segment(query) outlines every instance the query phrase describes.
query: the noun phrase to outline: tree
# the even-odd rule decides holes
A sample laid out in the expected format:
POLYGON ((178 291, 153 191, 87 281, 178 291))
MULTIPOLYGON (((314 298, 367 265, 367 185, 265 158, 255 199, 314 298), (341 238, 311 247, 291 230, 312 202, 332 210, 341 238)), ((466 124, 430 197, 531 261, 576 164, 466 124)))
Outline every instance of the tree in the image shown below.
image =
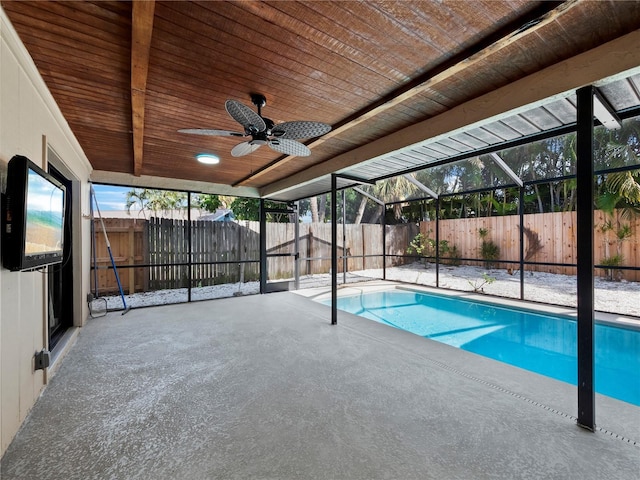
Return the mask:
MULTIPOLYGON (((640 120, 634 119, 624 123, 620 130, 609 130, 602 128, 596 130, 597 134, 594 142, 596 146, 595 163, 602 168, 621 168, 640 164, 640 120)), ((596 206, 612 216, 615 210, 620 208, 623 218, 629 219, 636 215, 640 214, 640 170, 625 170, 610 173, 597 179, 596 206)))
MULTIPOLYGON (((384 202, 393 202, 399 200, 403 200, 409 197, 419 189, 404 176, 397 176, 377 183, 372 187, 368 186, 365 191, 384 202)), ((381 219, 383 212, 383 207, 379 204, 369 219, 369 223, 377 223, 381 219)), ((397 220, 401 217, 401 203, 394 205, 394 215, 397 220)))
POLYGON ((145 212, 152 212, 156 215, 163 213, 173 216, 176 211, 180 211, 186 209, 187 201, 187 193, 174 191, 151 189, 144 188, 142 189, 134 188, 126 193, 126 197, 125 206, 129 214, 131 214, 131 208, 137 204, 140 214, 141 212, 146 220, 147 216, 145 212))
MULTIPOLYGON (((246 198, 238 197, 233 201, 229 207, 233 212, 236 218, 239 220, 260 221, 260 200, 255 198, 246 198)), ((291 215, 274 213, 267 213, 267 221, 277 223, 291 223, 291 215)), ((283 208, 282 203, 270 201, 266 200, 265 203, 265 208, 283 208)))
MULTIPOLYGON (((324 223, 327 217, 327 194, 310 197, 308 200, 308 209, 311 214, 311 221, 315 223, 324 223)), ((301 205, 301 216, 304 211, 301 205)))
POLYGON ((146 212, 147 208, 148 196, 149 189, 138 189, 134 188, 126 193, 126 197, 125 206, 128 214, 131 215, 131 208, 137 205, 139 213, 141 213, 146 220, 146 212))
POLYGON ((208 194, 200 194, 196 196, 196 203, 195 201, 197 207, 204 210, 208 212, 214 212, 221 207, 222 203, 221 199, 218 195, 208 194))
POLYGON ((239 197, 234 200, 230 207, 237 219, 242 220, 259 221, 260 217, 260 200, 253 198, 245 198, 239 197))
POLYGON ((317 197, 314 196, 309 199, 312 222, 317 223, 319 222, 319 217, 318 204, 317 197))

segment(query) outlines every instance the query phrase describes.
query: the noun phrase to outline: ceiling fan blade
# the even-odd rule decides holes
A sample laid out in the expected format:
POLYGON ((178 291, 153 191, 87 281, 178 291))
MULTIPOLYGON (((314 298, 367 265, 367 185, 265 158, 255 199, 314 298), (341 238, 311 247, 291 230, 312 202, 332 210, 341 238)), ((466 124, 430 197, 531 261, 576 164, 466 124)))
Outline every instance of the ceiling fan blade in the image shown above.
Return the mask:
POLYGON ((305 145, 297 141, 283 138, 277 138, 269 141, 269 146, 274 150, 287 155, 294 156, 308 156, 311 154, 311 150, 305 145))
POLYGON ((241 137, 245 136, 243 133, 223 130, 205 129, 181 129, 177 132, 181 133, 201 135, 222 136, 232 136, 241 137))
POLYGON ((238 157, 246 155, 252 153, 260 147, 260 144, 255 144, 251 142, 243 142, 236 145, 231 151, 231 155, 234 157, 238 157))
POLYGON ((272 135, 279 137, 284 137, 288 139, 310 138, 323 135, 329 132, 332 127, 326 123, 310 121, 293 121, 289 122, 285 122, 277 125, 271 131, 272 135))
POLYGON ((235 100, 227 100, 225 103, 225 108, 230 116, 244 127, 246 131, 253 133, 261 132, 266 130, 266 125, 262 117, 245 105, 235 100))

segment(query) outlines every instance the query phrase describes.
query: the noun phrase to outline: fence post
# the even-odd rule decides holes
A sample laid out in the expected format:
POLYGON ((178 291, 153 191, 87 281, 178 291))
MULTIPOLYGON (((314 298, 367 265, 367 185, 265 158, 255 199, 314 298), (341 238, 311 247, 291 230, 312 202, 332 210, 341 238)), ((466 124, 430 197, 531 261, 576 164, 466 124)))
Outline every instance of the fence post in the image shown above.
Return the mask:
POLYGON ((524 186, 519 186, 519 215, 520 219, 519 238, 519 257, 520 263, 519 267, 520 271, 520 299, 524 301, 524 255, 525 257, 524 250, 524 186))
POLYGON ((436 233, 436 287, 440 288, 439 287, 439 283, 440 251, 440 209, 440 199, 439 196, 436 200, 436 229, 435 227, 436 233))
POLYGON ((313 250, 313 232, 311 228, 310 227, 308 232, 307 251, 307 275, 309 275, 313 273, 312 266, 312 259, 311 261, 313 250))
POLYGON ((362 236, 362 256, 363 254, 362 261, 362 270, 366 270, 366 249, 365 232, 365 228, 364 224, 361 224, 362 236))
MULTIPOLYGON (((129 225, 128 230, 128 247, 129 251, 128 260, 128 264, 132 267, 135 263, 134 259, 135 255, 135 233, 133 225, 129 225)), ((135 268, 128 268, 128 279, 129 283, 128 287, 128 293, 130 294, 135 293, 135 268)))
POLYGON ((387 207, 386 203, 383 205, 382 220, 381 218, 382 232, 382 241, 383 253, 382 258, 383 264, 382 268, 383 272, 383 280, 386 280, 386 223, 386 207, 387 207))

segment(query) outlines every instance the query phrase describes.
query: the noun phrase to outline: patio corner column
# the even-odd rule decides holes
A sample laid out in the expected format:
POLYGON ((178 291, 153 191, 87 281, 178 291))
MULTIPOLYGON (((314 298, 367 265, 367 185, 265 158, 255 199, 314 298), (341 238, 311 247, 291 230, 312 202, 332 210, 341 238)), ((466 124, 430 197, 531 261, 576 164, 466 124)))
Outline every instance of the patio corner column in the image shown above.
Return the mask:
POLYGON ((594 88, 590 86, 577 89, 577 164, 576 168, 577 196, 576 210, 577 226, 577 309, 578 316, 577 329, 577 363, 578 425, 594 432, 595 426, 594 352, 594 285, 593 234, 594 230, 593 207, 594 200, 593 185, 594 168, 593 163, 593 121, 594 115, 593 102, 594 88))
POLYGON ((337 195, 336 191, 337 187, 337 179, 336 174, 331 174, 331 257, 331 289, 332 293, 331 312, 331 325, 337 325, 337 268, 338 264, 337 257, 337 195))
POLYGON ((383 205, 383 211, 381 220, 382 232, 382 245, 383 249, 382 256, 383 263, 382 268, 383 274, 381 279, 386 280, 386 257, 387 259, 386 252, 386 213, 387 205, 385 202, 383 205))
POLYGON ((266 224, 265 201, 261 197, 260 202, 260 235, 259 239, 260 243, 260 271, 259 275, 260 279, 260 293, 262 294, 266 293, 267 264, 266 249, 266 224))
POLYGON ((299 201, 296 201, 294 205, 295 213, 294 243, 294 287, 297 291, 300 287, 300 272, 299 261, 300 229, 299 225, 300 206, 299 201))
POLYGON ((341 207, 342 217, 342 254, 343 276, 343 284, 347 284, 347 271, 348 261, 347 257, 346 228, 346 207, 345 209, 346 201, 346 191, 344 188, 342 191, 342 203, 341 207))
POLYGON ((525 259, 524 238, 524 197, 525 191, 524 186, 519 186, 519 217, 520 221, 519 236, 519 267, 520 273, 519 277, 520 289, 520 300, 524 300, 524 270, 525 266, 524 263, 525 259))
POLYGON ((192 285, 193 281, 192 274, 193 267, 192 262, 192 230, 191 207, 192 207, 191 198, 192 193, 188 191, 187 196, 187 247, 188 289, 188 297, 187 301, 190 302, 192 301, 192 285))
POLYGON ((439 225, 440 217, 440 200, 439 196, 436 200, 436 244, 436 288, 440 287, 439 277, 440 255, 440 248, 439 250, 440 242, 440 223, 439 225))

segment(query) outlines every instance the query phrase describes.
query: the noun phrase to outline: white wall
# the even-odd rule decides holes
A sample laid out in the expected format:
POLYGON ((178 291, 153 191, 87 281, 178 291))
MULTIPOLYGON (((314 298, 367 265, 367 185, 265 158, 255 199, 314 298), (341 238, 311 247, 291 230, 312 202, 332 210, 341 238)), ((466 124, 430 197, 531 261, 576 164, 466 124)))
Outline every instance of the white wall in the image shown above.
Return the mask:
MULTIPOLYGON (((81 326, 88 315, 85 299, 89 289, 90 229, 89 220, 82 216, 89 213, 88 179, 91 172, 90 165, 52 98, 31 59, 0 6, 0 169, 3 192, 7 162, 15 154, 25 155, 45 169, 47 143, 57 154, 64 165, 55 165, 73 176, 80 191, 74 198, 76 213, 73 223, 74 261, 74 277, 79 279, 75 286, 74 325, 81 326)), ((40 272, 12 272, 0 267, 0 455, 3 454, 44 387, 47 378, 43 371, 34 372, 34 354, 47 346, 46 289, 47 276, 40 272)))

